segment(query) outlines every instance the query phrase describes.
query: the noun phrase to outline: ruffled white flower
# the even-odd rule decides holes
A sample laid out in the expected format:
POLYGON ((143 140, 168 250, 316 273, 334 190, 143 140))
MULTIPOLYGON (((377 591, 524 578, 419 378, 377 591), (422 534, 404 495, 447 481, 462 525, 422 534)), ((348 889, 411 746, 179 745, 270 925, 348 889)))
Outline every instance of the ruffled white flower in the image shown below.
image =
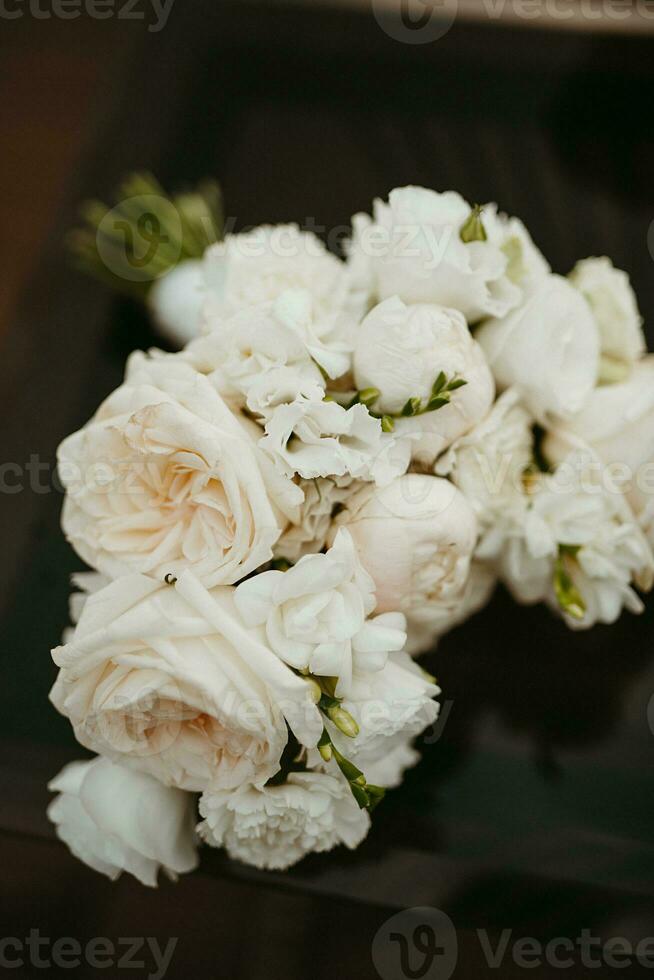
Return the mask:
POLYGON ((367 812, 359 809, 345 780, 322 772, 298 772, 289 774, 285 783, 257 788, 244 786, 233 792, 205 792, 200 800, 200 812, 204 819, 197 829, 203 839, 212 846, 225 847, 230 857, 262 869, 285 870, 310 853, 327 851, 342 843, 354 850, 365 837, 371 824, 367 812))
POLYGON ((469 433, 458 440, 436 465, 436 472, 443 476, 448 476, 464 495, 477 517, 483 557, 491 557, 497 544, 498 532, 516 510, 521 514, 526 504, 523 476, 533 457, 532 419, 521 403, 518 391, 510 388, 500 396, 485 419, 469 433))
POLYGON ((89 761, 69 763, 49 784, 48 788, 59 795, 48 806, 48 817, 56 826, 57 833, 75 856, 95 870, 115 880, 126 870, 145 885, 156 886, 160 868, 172 879, 195 868, 197 864, 194 829, 194 808, 192 795, 163 785, 151 776, 117 765, 106 759, 99 757, 89 761))
POLYGON ((420 187, 409 186, 391 191, 388 204, 378 199, 374 201, 372 220, 361 214, 353 219, 354 240, 350 249, 350 260, 359 280, 367 258, 370 294, 375 302, 397 295, 406 302, 437 304, 459 310, 470 323, 486 316, 503 316, 520 302, 521 290, 507 277, 508 259, 502 248, 490 241, 463 242, 459 233, 471 214, 471 207, 457 192, 440 193, 420 187))
POLYGON ((411 473, 397 479, 382 490, 364 486, 350 498, 336 520, 336 527, 346 527, 354 542, 361 562, 374 581, 378 610, 399 610, 408 616, 427 605, 437 605, 450 609, 453 601, 457 601, 468 577, 470 562, 477 538, 477 523, 473 512, 463 495, 451 482, 434 476, 411 473))
POLYGON ((307 555, 286 572, 274 571, 264 572, 241 583, 235 591, 235 602, 243 620, 249 626, 264 626, 269 645, 283 661, 298 670, 309 670, 313 675, 338 677, 337 696, 350 691, 355 673, 382 670, 389 652, 401 650, 406 640, 404 616, 389 612, 370 618, 375 606, 374 582, 359 562, 351 536, 346 530, 341 530, 331 548, 324 554, 307 555))
POLYGON ((88 598, 71 642, 53 651, 53 658, 61 669, 50 696, 57 709, 69 718, 81 744, 119 763, 150 774, 167 785, 198 792, 208 787, 233 788, 247 781, 260 785, 276 773, 287 738, 287 722, 302 745, 316 745, 323 725, 307 684, 281 663, 268 644, 263 630, 245 627, 234 605, 233 588, 218 587, 208 592, 189 571, 184 572, 173 588, 142 575, 126 575, 88 598))
POLYGON ((400 786, 406 770, 415 766, 420 761, 420 754, 413 744, 416 738, 415 734, 404 735, 400 733, 391 739, 383 740, 377 745, 373 745, 357 753, 357 766, 364 772, 367 783, 387 789, 392 789, 400 786))
POLYGON ((147 295, 147 305, 156 325, 164 336, 174 345, 180 348, 197 336, 200 330, 200 315, 205 301, 206 289, 204 278, 203 263, 201 259, 190 259, 182 262, 153 283, 147 295))
POLYGON ((546 458, 554 463, 560 462, 574 446, 580 443, 590 445, 606 465, 617 485, 623 490, 634 513, 654 547, 654 355, 649 355, 634 366, 628 379, 624 382, 597 387, 591 394, 583 410, 563 425, 558 426, 547 434, 543 447, 546 458))
POLYGON ((503 318, 490 319, 481 325, 475 335, 484 351, 500 390, 514 385, 518 389, 527 408, 540 423, 547 424, 550 419, 568 418, 580 410, 596 384, 599 364, 599 338, 594 318, 586 300, 565 278, 548 274, 525 291, 524 302, 503 318))
POLYGON ((382 392, 375 405, 375 411, 398 415, 411 397, 419 397, 424 404, 429 400, 434 383, 441 372, 451 381, 458 377, 468 383, 452 393, 450 404, 413 418, 401 418, 394 421, 397 436, 412 434, 412 455, 419 458, 428 457, 430 462, 454 440, 472 428, 488 412, 494 396, 494 384, 491 372, 479 347, 472 338, 462 315, 455 310, 432 305, 407 306, 396 296, 381 303, 368 314, 358 329, 353 363, 355 384, 358 389, 375 388, 382 392))
POLYGON ((131 570, 161 576, 192 566, 195 574, 210 586, 239 580, 272 557, 272 549, 287 521, 280 508, 291 518, 302 492, 276 473, 247 431, 226 406, 209 381, 176 356, 149 359, 138 351, 130 359, 125 382, 104 401, 88 425, 62 442, 58 454, 60 475, 67 491, 61 521, 68 540, 84 560, 111 578, 131 570))
POLYGON ((406 471, 410 456, 410 446, 406 440, 397 440, 383 433, 380 421, 369 414, 365 406, 357 404, 347 409, 334 401, 321 401, 300 397, 291 403, 280 405, 273 410, 265 425, 265 435, 259 444, 286 477, 297 474, 306 479, 333 476, 339 477, 347 475, 354 479, 372 480, 382 485, 388 483, 397 475, 406 471))
POLYGON ((304 500, 300 508, 297 523, 289 525, 278 541, 275 547, 275 555, 296 563, 303 555, 314 554, 323 550, 328 541, 332 527, 333 518, 346 502, 363 484, 359 481, 354 481, 348 476, 339 477, 317 478, 313 480, 301 481, 300 486, 304 494, 304 500))
POLYGON ((642 327, 642 318, 639 312, 635 295, 626 272, 615 268, 608 257, 586 258, 578 263, 569 275, 570 282, 586 299, 594 315, 599 332, 602 353, 619 362, 634 363, 646 352, 646 343, 642 327))
POLYGON ((550 265, 536 246, 522 221, 518 218, 499 212, 496 204, 491 203, 484 206, 481 218, 489 242, 499 248, 506 256, 508 261, 506 274, 510 281, 522 288, 528 288, 551 272, 550 265))
POLYGON ((554 473, 534 480, 523 524, 506 543, 500 566, 502 576, 516 598, 523 602, 545 601, 558 610, 561 604, 555 588, 556 576, 565 575, 581 599, 580 604, 575 597, 576 615, 562 611, 569 625, 578 628, 588 628, 597 622, 612 623, 618 618, 623 607, 636 614, 645 608, 632 586, 632 581, 647 590, 651 587, 654 574, 654 556, 627 503, 595 455, 589 451, 579 450, 570 454, 554 473))
POLYGON ((204 373, 211 374, 214 383, 222 395, 233 404, 246 405, 250 411, 265 416, 278 404, 294 400, 298 395, 323 398, 325 383, 321 369, 331 378, 337 378, 350 369, 352 340, 338 335, 319 336, 312 318, 310 293, 287 290, 274 300, 241 310, 229 317, 219 321, 208 335, 198 338, 186 350, 183 356, 204 373))
POLYGON ((492 565, 482 561, 472 561, 467 579, 458 594, 450 595, 446 601, 437 599, 416 607, 407 614, 407 652, 414 657, 432 650, 441 636, 462 623, 485 607, 491 598, 498 580, 498 576, 492 565))

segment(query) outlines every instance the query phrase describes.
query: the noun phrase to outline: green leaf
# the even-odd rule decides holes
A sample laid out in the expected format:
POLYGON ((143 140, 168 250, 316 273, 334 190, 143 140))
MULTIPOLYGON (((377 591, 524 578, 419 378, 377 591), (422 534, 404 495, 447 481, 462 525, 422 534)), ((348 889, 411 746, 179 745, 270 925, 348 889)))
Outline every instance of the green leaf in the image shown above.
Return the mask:
POLYGON ((445 374, 442 370, 437 377, 433 385, 432 390, 432 396, 438 395, 445 385, 447 379, 445 374))
POLYGON ((560 607, 566 614, 577 620, 582 620, 586 612, 586 606, 582 596, 577 589, 565 566, 565 555, 561 555, 556 559, 553 581, 555 596, 560 607))
POLYGON ((421 404, 421 399, 417 396, 408 399, 401 411, 401 415, 405 417, 411 417, 416 415, 420 412, 421 404))
POLYGON ((425 412, 430 412, 435 411, 451 403, 448 397, 435 396, 437 397, 431 397, 425 409, 425 412))
POLYGON ((391 416, 386 414, 382 416, 381 421, 381 427, 383 432, 388 433, 392 433, 395 428, 395 424, 394 420, 391 416))
POLYGON ((461 378, 459 379, 453 379, 447 386, 447 391, 452 392, 468 384, 467 380, 461 378))
POLYGON ((480 205, 475 204, 473 207, 469 216, 460 228, 460 238, 465 243, 470 243, 476 241, 487 241, 487 235, 481 217, 483 209, 480 205))
POLYGON ((358 392, 358 402, 369 408, 379 399, 381 393, 378 388, 369 387, 358 392))

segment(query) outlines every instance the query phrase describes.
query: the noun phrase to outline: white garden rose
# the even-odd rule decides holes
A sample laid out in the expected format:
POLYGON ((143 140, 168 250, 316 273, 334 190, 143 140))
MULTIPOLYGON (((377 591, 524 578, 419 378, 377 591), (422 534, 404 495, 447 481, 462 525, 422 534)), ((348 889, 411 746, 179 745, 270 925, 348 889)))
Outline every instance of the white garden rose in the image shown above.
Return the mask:
POLYGON ((56 826, 57 835, 67 844, 74 856, 115 881, 124 870, 133 875, 143 884, 155 887, 160 868, 172 879, 195 868, 197 864, 194 828, 194 801, 190 794, 165 786, 149 775, 114 764, 110 760, 99 757, 91 760, 70 763, 50 782, 48 788, 59 795, 48 806, 48 817, 56 826))
POLYGON ((376 302, 396 295, 406 302, 435 304, 459 310, 469 323, 486 316, 503 316, 521 301, 521 291, 507 276, 508 258, 501 248, 489 240, 464 242, 460 232, 471 215, 471 207, 457 192, 440 193, 420 187, 410 186, 390 191, 388 204, 378 199, 374 201, 372 221, 361 214, 353 219, 354 239, 350 251, 350 261, 360 280, 362 266, 367 258, 370 294, 376 302))
POLYGON ((596 384, 599 364, 599 338, 593 315, 585 299, 565 278, 549 274, 526 290, 523 303, 503 318, 490 319, 481 325, 475 335, 485 354, 500 389, 516 386, 527 408, 539 422, 546 424, 551 419, 569 418, 581 409, 596 384))
POLYGON ((601 351, 609 358, 629 364, 638 360, 646 351, 646 344, 642 326, 642 318, 639 312, 635 295, 626 272, 615 268, 608 257, 596 257, 585 259, 577 263, 569 276, 570 282, 586 299, 593 313, 599 330, 601 351))
POLYGON ((362 485, 361 481, 354 481, 346 475, 341 477, 331 477, 300 481, 300 486, 304 494, 304 500, 300 507, 297 523, 288 525, 275 546, 276 555, 292 562, 297 562, 303 555, 314 554, 323 550, 329 538, 334 516, 343 507, 345 503, 362 485))
POLYGON ((315 745, 323 727, 308 684, 283 665, 267 643, 263 630, 245 627, 234 604, 233 589, 221 586, 208 591, 186 570, 173 587, 138 574, 124 576, 87 599, 71 642, 53 651, 53 659, 61 669, 50 696, 56 708, 70 719, 80 744, 126 766, 151 774, 164 784, 198 792, 208 787, 233 788, 247 781, 260 786, 278 771, 280 756, 287 742, 287 722, 302 745, 315 745))
POLYGON ((614 480, 623 490, 634 513, 654 546, 654 355, 649 355, 634 366, 628 379, 622 383, 600 386, 593 391, 582 411, 566 424, 558 426, 548 433, 543 444, 543 450, 547 459, 558 464, 575 444, 589 444, 609 469, 614 480))
POLYGON ((208 380, 175 356, 149 359, 138 351, 130 358, 125 382, 104 401, 88 425, 62 442, 58 454, 60 476, 67 490, 61 521, 68 540, 83 559, 110 578, 134 570, 160 577, 192 565, 195 574, 207 585, 236 582, 272 557, 272 549, 287 521, 280 508, 293 517, 293 508, 301 499, 301 491, 278 476, 246 430, 226 406, 208 380))
POLYGON ((489 557, 488 549, 493 549, 499 532, 512 512, 524 510, 525 503, 524 472, 533 460, 532 418, 521 403, 517 389, 509 389, 498 398, 488 415, 470 432, 455 442, 451 448, 437 463, 436 472, 443 476, 448 476, 461 491, 476 514, 484 557, 489 557))
POLYGON ((268 644, 284 662, 299 670, 308 670, 315 675, 339 678, 336 690, 338 697, 350 691, 356 673, 382 670, 389 652, 401 650, 406 640, 404 617, 391 611, 371 618, 375 605, 374 582, 358 560, 351 535, 342 529, 326 554, 306 555, 287 571, 268 571, 253 577, 240 584, 235 592, 235 602, 243 620, 249 627, 264 626, 268 644))
POLYGON ((169 342, 180 349, 200 333, 200 315, 204 304, 206 293, 202 259, 190 259, 182 262, 158 279, 154 281, 147 295, 147 305, 156 325, 169 342))
POLYGON ((614 623, 624 607, 634 613, 642 612, 644 606, 632 586, 633 581, 644 590, 651 588, 654 572, 654 556, 626 501, 597 457, 591 451, 575 450, 554 471, 533 480, 527 510, 521 527, 516 524, 514 535, 507 539, 500 563, 500 574, 516 598, 522 602, 547 601, 555 610, 561 608, 568 624, 576 628, 588 628, 597 622, 614 623), (570 600, 566 606, 565 592, 570 600))
POLYGON ((282 474, 291 477, 296 474, 305 479, 334 476, 339 477, 347 475, 354 479, 372 480, 383 486, 408 468, 410 457, 410 447, 407 440, 397 440, 382 431, 380 420, 371 416, 364 405, 358 403, 347 409, 334 401, 298 397, 294 402, 279 405, 272 411, 265 425, 265 435, 259 444, 274 462, 282 474))
POLYGON ((358 330, 353 362, 355 383, 358 389, 377 388, 381 394, 374 406, 376 412, 398 415, 411 397, 418 397, 425 406, 431 397, 434 384, 442 371, 448 383, 459 378, 467 383, 451 393, 449 404, 411 418, 396 418, 395 431, 398 436, 410 435, 412 455, 428 464, 454 440, 465 433, 484 417, 493 401, 494 385, 492 374, 479 347, 472 338, 462 315, 455 310, 432 305, 407 306, 396 296, 381 303, 368 314, 358 330))
POLYGON ((284 783, 257 788, 245 785, 234 792, 206 791, 200 799, 200 812, 204 819, 197 829, 203 839, 212 846, 225 847, 230 857, 262 869, 285 870, 310 853, 327 851, 342 843, 354 850, 365 837, 370 827, 368 812, 359 809, 345 780, 323 772, 291 772, 284 783))
POLYGON ((406 650, 410 655, 415 656, 428 652, 435 646, 441 636, 462 623, 485 607, 491 598, 498 580, 497 573, 491 565, 485 562, 473 560, 466 580, 459 592, 448 597, 447 601, 435 600, 416 607, 407 614, 407 639, 406 650))
POLYGON ((449 481, 435 476, 412 473, 398 478, 382 490, 365 486, 348 500, 336 519, 336 527, 347 528, 353 540, 362 564, 374 581, 378 611, 398 610, 410 616, 415 609, 438 603, 449 610, 452 600, 459 597, 468 577, 470 562, 477 538, 477 524, 474 513, 461 492, 449 481))
POLYGON ((489 242, 500 249, 506 256, 508 261, 506 274, 510 281, 522 288, 530 287, 552 271, 549 264, 536 246, 522 221, 518 218, 499 212, 496 204, 492 203, 484 206, 481 218, 489 242))

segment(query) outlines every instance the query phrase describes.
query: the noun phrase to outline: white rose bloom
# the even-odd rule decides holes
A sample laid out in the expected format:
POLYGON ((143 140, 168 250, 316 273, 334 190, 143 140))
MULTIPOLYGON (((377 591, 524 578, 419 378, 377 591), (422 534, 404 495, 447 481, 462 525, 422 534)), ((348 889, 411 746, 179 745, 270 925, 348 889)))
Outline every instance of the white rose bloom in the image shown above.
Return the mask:
POLYGON ((286 720, 302 745, 315 745, 323 726, 308 685, 280 662, 267 643, 263 629, 246 629, 234 605, 234 589, 219 586, 209 592, 186 570, 173 588, 142 575, 126 575, 87 599, 71 642, 53 651, 53 659, 61 669, 50 696, 56 708, 70 719, 81 745, 139 771, 150 773, 164 784, 198 792, 208 787, 233 788, 246 781, 261 785, 278 770, 280 757, 287 740, 286 720))
POLYGON ((569 276, 570 282, 586 299, 594 315, 599 331, 602 353, 615 360, 630 363, 637 361, 646 351, 646 343, 642 327, 642 318, 639 312, 635 295, 626 272, 615 268, 607 257, 588 258, 578 262, 569 276))
POLYGON ((628 379, 624 382, 597 387, 591 394, 583 410, 566 424, 559 426, 547 434, 543 447, 546 458, 555 463, 560 462, 574 445, 580 442, 590 445, 610 470, 612 476, 626 494, 628 503, 654 546, 654 355, 649 355, 634 366, 628 379))
POLYGON ((207 586, 236 582, 272 557, 272 549, 286 523, 278 507, 292 517, 292 502, 302 498, 299 490, 281 479, 205 377, 174 356, 150 359, 138 352, 130 357, 126 381, 104 401, 88 425, 62 442, 58 454, 60 476, 67 490, 61 519, 68 540, 83 559, 110 578, 133 570, 161 577, 190 565, 207 586))
POLYGON ((365 837, 371 824, 367 812, 359 809, 345 780, 322 772, 298 772, 289 774, 285 783, 258 788, 243 786, 233 792, 205 792, 200 800, 200 812, 204 819, 197 829, 203 839, 212 846, 225 847, 230 857, 262 869, 283 870, 298 862, 309 853, 327 851, 342 843, 354 850, 365 837))
POLYGON ((319 478, 299 482, 304 495, 304 501, 300 507, 299 516, 296 524, 290 524, 280 537, 275 547, 275 553, 280 557, 296 563, 303 555, 314 554, 323 550, 329 538, 335 513, 342 508, 344 504, 363 484, 359 481, 353 481, 349 476, 319 478))
POLYGON ((525 505, 525 493, 522 476, 533 459, 532 419, 521 403, 519 393, 514 389, 509 389, 498 398, 488 415, 470 432, 455 442, 449 451, 435 464, 438 475, 448 476, 461 491, 476 514, 483 548, 487 536, 485 552, 510 514, 517 510, 521 512, 525 505))
POLYGON ((461 492, 449 481, 435 476, 411 473, 400 477, 381 490, 366 486, 352 496, 336 519, 336 526, 348 528, 362 564, 374 581, 378 611, 398 610, 409 615, 426 605, 437 604, 449 609, 453 600, 458 599, 467 579, 477 536, 477 524, 474 513, 461 492))
POLYGON ((523 602, 546 601, 555 608, 559 608, 554 586, 554 577, 557 566, 562 568, 581 597, 586 612, 576 617, 563 613, 569 625, 576 628, 588 628, 597 622, 614 623, 623 608, 640 613, 644 607, 631 585, 634 580, 641 588, 650 589, 654 573, 654 555, 623 497, 593 452, 579 450, 570 454, 554 473, 534 481, 523 525, 507 543, 500 565, 501 575, 517 599, 523 602))
POLYGON ((447 602, 436 600, 417 607, 407 614, 407 652, 413 656, 425 653, 432 649, 442 635, 462 623, 485 607, 491 598, 497 583, 497 572, 488 564, 481 561, 472 561, 467 579, 458 594, 451 596, 447 602))
POLYGON ((147 304, 153 318, 161 333, 173 344, 180 348, 197 336, 200 329, 200 315, 205 300, 206 292, 202 259, 193 259, 182 262, 153 283, 147 295, 147 304))
POLYGON ((282 473, 289 477, 298 474, 305 479, 332 476, 338 477, 348 475, 354 479, 373 480, 381 485, 389 482, 408 468, 410 456, 410 446, 407 440, 398 440, 382 432, 380 421, 369 414, 364 405, 357 404, 347 409, 333 401, 321 401, 299 397, 294 402, 280 405, 273 410, 265 425, 265 435, 259 444, 276 464, 282 473))
POLYGON ((314 318, 326 324, 360 314, 361 298, 353 288, 350 272, 346 264, 327 251, 326 247, 313 233, 301 231, 296 224, 261 226, 248 232, 226 236, 225 240, 208 248, 204 257, 204 271, 208 294, 204 315, 210 328, 212 321, 251 306, 276 299, 286 290, 305 290, 311 294, 314 318))
POLYGON ((69 763, 49 784, 48 789, 59 794, 48 806, 48 817, 56 826, 57 833, 75 857, 115 881, 124 870, 133 875, 144 885, 155 887, 160 867, 172 879, 195 868, 197 864, 194 828, 194 802, 191 795, 163 785, 149 775, 131 770, 100 757, 89 761, 69 763))
POLYGON ((354 355, 354 377, 357 389, 376 388, 382 393, 374 406, 376 412, 398 414, 410 398, 419 397, 424 404, 429 400, 434 383, 442 371, 448 382, 458 378, 468 383, 452 393, 450 404, 413 418, 397 419, 394 424, 397 435, 412 434, 412 452, 414 457, 430 457, 430 462, 454 440, 469 430, 485 415, 493 401, 494 385, 492 374, 479 347, 472 338, 462 315, 457 311, 433 305, 406 306, 397 296, 380 303, 368 314, 358 330, 354 355))
POLYGON ((500 389, 515 386, 519 391, 527 408, 539 422, 546 424, 552 418, 567 418, 579 411, 595 386, 598 374, 599 354, 598 332, 591 310, 582 295, 560 276, 550 275, 537 281, 525 294, 524 302, 505 317, 488 320, 480 326, 475 335, 485 353, 500 389))
POLYGON ((551 269, 545 258, 535 245, 529 233, 521 220, 498 211, 496 204, 491 203, 484 207, 481 218, 490 243, 501 249, 508 259, 506 274, 510 281, 523 288, 534 285, 537 281, 550 273, 551 269))
POLYGON ((459 310, 469 323, 486 316, 503 316, 520 302, 521 291, 507 276, 508 260, 502 249, 490 241, 463 242, 459 233, 471 214, 471 207, 457 192, 440 193, 420 187, 409 186, 390 191, 388 204, 378 199, 374 201, 372 222, 364 216, 354 216, 353 225, 355 238, 350 253, 354 269, 360 279, 363 257, 368 258, 369 292, 375 299, 382 300, 396 295, 408 303, 431 303, 459 310))
POLYGON ((339 696, 350 691, 354 673, 382 670, 389 652, 401 650, 406 640, 404 616, 390 612, 370 618, 375 606, 374 582, 359 562, 351 536, 346 530, 341 530, 331 548, 324 554, 305 555, 296 565, 285 572, 275 571, 264 572, 241 583, 235 591, 235 604, 247 626, 265 626, 267 642, 280 658, 295 669, 308 670, 313 674, 338 678, 337 692, 339 696))

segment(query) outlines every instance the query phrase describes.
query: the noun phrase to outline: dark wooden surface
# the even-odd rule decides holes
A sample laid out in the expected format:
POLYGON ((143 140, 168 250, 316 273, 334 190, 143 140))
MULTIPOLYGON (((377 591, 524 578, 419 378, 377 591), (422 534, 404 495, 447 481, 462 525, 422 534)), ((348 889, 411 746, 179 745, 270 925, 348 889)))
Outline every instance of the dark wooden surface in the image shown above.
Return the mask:
MULTIPOLYGON (((53 838, 44 816, 47 780, 65 760, 81 755, 66 725, 45 700, 54 675, 48 654, 67 620, 68 574, 81 566, 58 531, 59 493, 27 490, 1 498, 4 567, 2 606, 3 671, 0 688, 2 935, 23 935, 33 926, 55 936, 180 935, 180 944, 169 976, 245 977, 375 977, 369 949, 378 925, 395 909, 429 904, 446 910, 460 929, 461 959, 455 977, 484 976, 471 928, 512 928, 519 935, 576 936, 582 927, 639 938, 654 920, 654 738, 646 716, 654 685, 652 613, 582 635, 570 633, 544 610, 517 608, 501 593, 483 614, 446 638, 429 662, 444 690, 446 722, 401 791, 391 795, 377 813, 373 833, 357 853, 314 857, 287 875, 260 875, 208 852, 198 873, 153 895, 129 880, 114 886, 77 864, 53 838)), ((315 222, 329 233, 393 186, 413 182, 442 189, 455 187, 472 200, 494 199, 523 218, 557 271, 566 272, 580 256, 606 253, 630 272, 649 323, 654 315, 654 277, 646 236, 654 213, 651 42, 632 38, 563 37, 458 24, 434 46, 410 47, 387 38, 370 16, 203 2, 175 6, 166 30, 145 38, 129 69, 115 72, 112 97, 96 110, 96 143, 69 186, 37 274, 4 343, 0 360, 2 458, 25 465, 33 453, 50 466, 59 439, 82 423, 120 379, 125 356, 155 341, 141 312, 69 271, 61 244, 80 198, 106 195, 125 171, 148 166, 171 186, 209 174, 219 176, 236 227, 267 221, 315 222)))

